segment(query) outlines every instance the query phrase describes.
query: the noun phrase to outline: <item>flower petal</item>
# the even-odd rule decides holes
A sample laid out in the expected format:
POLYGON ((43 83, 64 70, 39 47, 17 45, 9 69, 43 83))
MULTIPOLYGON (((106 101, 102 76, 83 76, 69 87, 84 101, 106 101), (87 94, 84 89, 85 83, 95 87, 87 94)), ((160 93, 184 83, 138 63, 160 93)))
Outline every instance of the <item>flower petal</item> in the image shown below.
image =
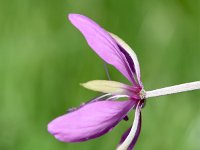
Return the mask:
POLYGON ((128 97, 130 97, 134 99, 138 99, 138 100, 142 98, 140 97, 139 93, 141 90, 138 86, 132 87, 130 86, 119 82, 107 80, 91 80, 93 81, 89 81, 85 83, 81 84, 82 86, 90 90, 96 91, 104 93, 109 93, 113 95, 122 96, 122 95, 128 97))
POLYGON ((128 88, 128 85, 126 85, 122 83, 114 81, 102 80, 91 80, 93 81, 89 81, 85 83, 81 84, 82 86, 90 90, 96 91, 104 93, 120 94, 126 94, 126 88, 128 88))
POLYGON ((116 35, 112 33, 109 34, 116 40, 116 41, 121 49, 122 53, 124 54, 129 64, 129 65, 135 76, 134 77, 135 81, 137 81, 140 85, 142 88, 142 85, 140 73, 140 69, 139 62, 137 58, 137 55, 135 53, 127 43, 126 43, 120 38, 116 35))
POLYGON ((121 121, 135 104, 135 101, 131 100, 126 100, 128 101, 98 101, 91 103, 89 103, 72 112, 59 117, 54 120, 48 124, 48 131, 52 134, 59 140, 65 142, 77 142, 84 141, 101 136, 109 131, 121 121))
POLYGON ((120 141, 120 144, 122 144, 118 146, 117 150, 132 150, 139 136, 141 128, 141 108, 142 106, 140 102, 139 102, 136 108, 134 121, 131 129, 130 127, 123 135, 120 141))
POLYGON ((80 30, 86 39, 90 47, 107 63, 112 65, 122 73, 128 80, 134 84, 137 84, 135 80, 134 79, 134 75, 133 71, 132 71, 129 63, 124 55, 121 51, 117 43, 116 42, 107 31, 100 27, 100 26, 90 19, 82 15, 76 14, 70 14, 69 17, 69 19, 71 22, 76 28, 80 30))
MULTIPOLYGON (((139 126, 137 129, 136 134, 134 138, 129 146, 127 150, 132 150, 134 147, 136 143, 140 133, 141 129, 141 118, 140 116, 140 121, 138 126, 139 126)), ((120 142, 121 145, 125 140, 129 134, 131 130, 132 127, 128 128, 122 136, 120 142)))

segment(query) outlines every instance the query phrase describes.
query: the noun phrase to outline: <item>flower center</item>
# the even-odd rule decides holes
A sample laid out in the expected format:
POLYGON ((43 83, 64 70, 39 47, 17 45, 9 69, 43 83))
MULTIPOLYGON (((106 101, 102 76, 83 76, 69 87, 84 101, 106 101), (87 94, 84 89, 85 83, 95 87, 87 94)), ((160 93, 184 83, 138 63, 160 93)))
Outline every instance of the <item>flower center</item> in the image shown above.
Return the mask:
POLYGON ((139 94, 139 95, 141 99, 142 100, 146 99, 146 91, 143 89, 142 89, 139 94))

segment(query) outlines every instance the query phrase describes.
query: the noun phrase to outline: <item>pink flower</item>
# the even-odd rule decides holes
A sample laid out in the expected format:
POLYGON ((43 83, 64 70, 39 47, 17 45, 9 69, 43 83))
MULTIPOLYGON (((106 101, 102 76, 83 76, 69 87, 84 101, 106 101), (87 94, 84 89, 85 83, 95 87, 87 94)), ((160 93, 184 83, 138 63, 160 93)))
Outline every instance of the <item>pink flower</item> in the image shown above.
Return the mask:
POLYGON ((86 39, 90 47, 107 63, 113 65, 117 69, 130 81, 131 85, 127 85, 119 82, 114 81, 98 80, 90 81, 82 85, 85 87, 92 90, 101 92, 105 94, 74 110, 57 118, 48 124, 48 131, 53 135, 59 140, 65 142, 79 142, 84 141, 98 137, 110 131, 122 120, 127 118, 128 112, 136 108, 135 115, 135 119, 132 128, 128 129, 124 134, 121 139, 120 143, 123 143, 126 139, 131 140, 128 145, 127 149, 131 150, 134 146, 136 142, 140 132, 141 124, 141 109, 143 105, 145 96, 143 91, 144 91, 142 83, 140 79, 140 69, 138 61, 136 55, 128 45, 118 37, 115 35, 106 31, 93 21, 87 17, 77 14, 70 14, 69 19, 76 28, 80 30, 86 39), (124 101, 116 100, 122 97, 126 97, 128 99, 124 101), (130 131, 133 133, 132 138, 127 138, 130 131))
POLYGON ((122 40, 115 35, 106 31, 93 21, 87 17, 77 14, 70 14, 69 19, 74 26, 83 34, 89 45, 104 61, 113 66, 118 70, 130 81, 130 86, 116 81, 96 80, 82 84, 85 88, 104 93, 103 95, 92 100, 83 105, 78 108, 72 109, 67 113, 57 118, 48 124, 48 131, 59 140, 65 142, 80 142, 96 138, 110 131, 122 120, 128 120, 128 113, 135 108, 135 117, 132 126, 123 135, 120 141, 120 144, 117 148, 117 150, 132 150, 139 136, 141 127, 141 109, 144 104, 144 100, 147 98, 188 91, 200 89, 200 81, 192 82, 159 89, 145 92, 140 77, 140 69, 137 57, 133 50, 122 40), (119 101, 120 98, 125 98, 128 100, 119 101))
MULTIPOLYGON (((140 69, 137 57, 133 50, 123 41, 115 35, 106 31, 93 21, 87 17, 77 14, 70 14, 69 19, 74 26, 81 32, 87 41, 89 45, 103 60, 109 64, 114 66, 118 70, 130 81, 130 86, 116 81, 96 80, 88 82, 82 85, 88 89, 100 92, 105 93, 105 94, 83 105, 76 109, 74 109, 68 113, 61 116, 57 118, 48 124, 48 131, 53 135, 59 140, 65 142, 80 142, 96 138, 110 131, 122 120, 127 120, 127 115, 131 110, 136 109, 134 122, 132 127, 127 130, 122 137, 120 143, 122 143, 126 140, 129 140, 127 149, 129 150, 133 149, 139 135, 141 126, 141 109, 144 103, 144 98, 145 98, 143 86, 140 77, 140 69), (128 100, 119 101, 118 99, 124 97, 128 100), (130 138, 127 138, 129 133, 130 138)), ((120 146, 117 148, 120 149, 120 146)))

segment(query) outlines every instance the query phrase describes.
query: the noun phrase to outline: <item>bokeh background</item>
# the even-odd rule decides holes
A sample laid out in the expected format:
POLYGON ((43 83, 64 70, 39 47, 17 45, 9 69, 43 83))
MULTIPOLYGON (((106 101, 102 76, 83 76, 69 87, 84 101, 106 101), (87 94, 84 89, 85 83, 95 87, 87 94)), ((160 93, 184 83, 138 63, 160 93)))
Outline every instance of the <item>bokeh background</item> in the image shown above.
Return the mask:
MULTIPOLYGON (((124 1, 108 0, 62 0, 58 1, 36 0, 21 0, 5 1, 0 0, 0 131, 0 150, 91 150, 114 150, 122 134, 132 123, 133 117, 133 112, 130 114, 131 118, 128 122, 123 121, 113 130, 107 134, 97 139, 82 143, 63 143, 56 140, 47 131, 47 126, 48 122, 60 115, 65 113, 68 108, 75 107, 99 94, 82 88, 78 84, 89 80, 98 79, 107 79, 102 60, 90 49, 82 36, 69 22, 66 18, 67 14, 72 13, 80 13, 88 16, 97 22, 106 29, 118 35, 128 43, 136 51, 141 66, 142 80, 146 90, 150 90, 181 83, 200 80, 200 0, 128 0, 124 1)), ((142 112, 143 118, 143 124, 141 134, 135 149, 139 150, 200 150, 200 91, 194 91, 185 93, 162 97, 149 99, 145 107, 142 112)), ((111 78, 118 81, 127 82, 115 69, 109 66, 111 78)))

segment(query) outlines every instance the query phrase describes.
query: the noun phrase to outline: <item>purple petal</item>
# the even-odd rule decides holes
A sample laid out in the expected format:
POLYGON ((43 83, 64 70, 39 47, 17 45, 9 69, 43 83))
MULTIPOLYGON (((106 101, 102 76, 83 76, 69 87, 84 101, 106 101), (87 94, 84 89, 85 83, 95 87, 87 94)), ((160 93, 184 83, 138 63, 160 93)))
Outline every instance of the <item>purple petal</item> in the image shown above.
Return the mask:
POLYGON ((124 55, 125 56, 130 68, 131 68, 132 71, 134 76, 135 81, 141 86, 139 87, 143 87, 141 80, 140 73, 140 68, 139 63, 137 57, 135 53, 127 43, 126 43, 120 38, 116 35, 112 33, 109 34, 112 36, 112 37, 117 43, 120 50, 124 55))
POLYGON ((84 16, 77 14, 69 14, 69 19, 76 28, 80 30, 86 39, 90 47, 107 63, 112 65, 122 73, 128 80, 134 84, 137 84, 134 78, 134 73, 135 71, 133 64, 129 64, 130 62, 128 56, 123 52, 121 47, 118 44, 111 36, 110 34, 93 21, 90 19, 84 16))
POLYGON ((138 104, 140 105, 137 105, 135 113, 135 118, 134 122, 135 122, 137 123, 133 125, 136 125, 133 127, 133 126, 127 130, 125 132, 122 136, 120 142, 121 145, 127 138, 132 128, 137 128, 136 129, 136 131, 132 140, 127 149, 128 150, 132 150, 134 147, 136 143, 140 133, 141 129, 141 106, 143 105, 138 104))
MULTIPOLYGON (((136 143, 140 133, 141 129, 141 116, 140 118, 140 122, 138 126, 139 126, 137 129, 136 134, 133 140, 130 145, 129 144, 128 150, 132 150, 136 143)), ((121 141, 120 139, 120 144, 124 142, 124 141, 128 135, 131 129, 131 128, 132 127, 128 128, 122 136, 121 141)))
POLYGON ((89 103, 72 112, 59 117, 54 120, 48 124, 48 131, 53 135, 59 140, 65 142, 79 142, 84 141, 101 136, 109 131, 121 121, 135 104, 135 101, 131 100, 126 100, 128 101, 99 101, 91 103, 89 103))

